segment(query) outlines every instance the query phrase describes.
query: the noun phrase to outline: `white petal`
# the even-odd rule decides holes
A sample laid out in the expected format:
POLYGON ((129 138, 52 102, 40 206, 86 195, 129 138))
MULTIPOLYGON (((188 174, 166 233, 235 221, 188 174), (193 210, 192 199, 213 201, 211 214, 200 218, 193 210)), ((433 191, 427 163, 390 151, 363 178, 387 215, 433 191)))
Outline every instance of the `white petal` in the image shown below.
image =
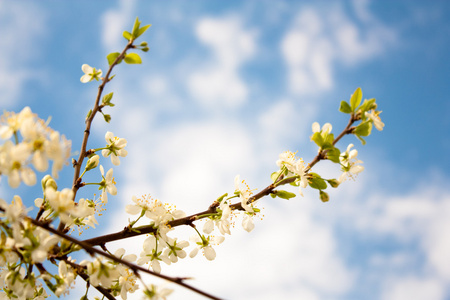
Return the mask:
POLYGON ((210 246, 207 246, 203 248, 204 253, 206 258, 211 261, 212 260, 214 260, 216 256, 216 253, 214 249, 210 246))
POLYGON ((208 220, 207 220, 203 227, 203 231, 205 234, 209 234, 213 231, 214 227, 214 222, 210 219, 208 220))
POLYGON ((87 74, 92 73, 93 69, 92 67, 87 64, 83 64, 81 68, 83 72, 87 74))
POLYGON ((323 125, 322 130, 323 132, 330 133, 332 129, 332 125, 329 123, 327 123, 323 125))
POLYGON ((315 134, 315 132, 319 132, 320 130, 320 126, 318 122, 314 122, 312 125, 312 130, 315 134))
POLYGON ((196 248, 195 248, 190 252, 189 256, 192 258, 196 256, 197 254, 199 249, 198 248, 197 246, 196 248))
POLYGON ((117 156, 113 153, 111 153, 111 162, 115 165, 117 166, 120 165, 120 160, 118 156, 117 156))
POLYGON ((142 208, 138 206, 134 205, 126 205, 126 206, 125 210, 128 214, 135 215, 141 212, 142 210, 142 208))

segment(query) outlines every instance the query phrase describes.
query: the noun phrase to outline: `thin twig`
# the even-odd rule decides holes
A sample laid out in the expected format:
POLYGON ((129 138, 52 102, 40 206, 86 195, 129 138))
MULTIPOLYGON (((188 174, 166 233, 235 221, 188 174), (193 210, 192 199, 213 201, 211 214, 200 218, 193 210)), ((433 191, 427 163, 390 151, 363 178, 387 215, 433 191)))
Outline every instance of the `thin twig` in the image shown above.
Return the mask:
MULTIPOLYGON (((125 57, 126 53, 129 49, 133 48, 133 44, 134 40, 130 40, 125 47, 121 53, 110 66, 98 89, 98 91, 94 106, 90 115, 87 119, 82 142, 80 152, 78 159, 74 164, 74 173, 72 189, 73 193, 73 201, 75 201, 77 192, 80 186, 79 184, 80 179, 79 178, 81 170, 81 167, 86 156, 86 150, 90 132, 92 122, 95 116, 100 109, 100 100, 105 86, 110 80, 110 75, 114 67, 125 57)), ((63 231, 65 227, 65 223, 60 222, 58 229, 59 231, 63 231)))
MULTIPOLYGON (((119 240, 151 233, 156 233, 156 229, 150 225, 146 225, 131 229, 127 226, 121 231, 85 240, 84 242, 91 245, 101 245, 110 242, 119 240)), ((194 221, 204 218, 211 214, 216 213, 216 206, 210 206, 207 210, 182 218, 176 219, 168 222, 166 226, 175 227, 182 225, 190 225, 194 221)), ((277 186, 288 184, 295 181, 297 177, 281 178, 276 185, 273 183, 268 186, 248 199, 248 203, 254 202, 262 198, 262 197, 270 195, 277 186)), ((352 125, 357 120, 352 113, 348 123, 344 130, 337 136, 333 142, 334 146, 344 135, 352 133, 353 128, 352 125)), ((326 157, 327 150, 320 150, 319 152, 308 165, 304 172, 309 172, 315 164, 326 157)), ((229 206, 233 210, 243 210, 241 202, 237 202, 229 206)))
POLYGON ((185 278, 173 277, 154 272, 117 257, 106 252, 93 247, 93 246, 83 241, 80 241, 74 238, 51 227, 47 224, 33 219, 26 216, 23 217, 33 224, 42 228, 71 242, 80 246, 87 252, 91 255, 98 254, 111 260, 126 266, 136 272, 138 271, 146 273, 174 283, 184 287, 192 291, 209 298, 212 299, 220 300, 220 298, 216 297, 194 287, 183 282, 185 278))

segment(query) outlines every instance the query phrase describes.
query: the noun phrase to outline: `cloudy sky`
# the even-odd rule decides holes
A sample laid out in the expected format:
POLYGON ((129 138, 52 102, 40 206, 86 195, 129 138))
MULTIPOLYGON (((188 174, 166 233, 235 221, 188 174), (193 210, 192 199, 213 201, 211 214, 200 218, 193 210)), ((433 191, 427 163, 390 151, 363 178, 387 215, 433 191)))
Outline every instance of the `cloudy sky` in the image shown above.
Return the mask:
MULTIPOLYGON (((354 1, 0 1, 0 105, 2 109, 18 111, 27 105, 42 118, 52 117, 50 125, 72 140, 74 152, 79 148, 86 114, 95 99, 97 83, 80 84, 83 63, 107 70, 106 55, 124 48, 123 30, 130 30, 136 16, 151 27, 143 37, 149 44, 150 52, 141 55, 144 64, 138 66, 121 64, 114 72, 117 76, 106 90, 114 92, 111 124, 95 120, 89 148, 103 147, 105 131, 109 131, 128 140, 128 155, 114 171, 119 193, 110 199, 96 231, 86 233, 92 235, 120 230, 128 223, 124 208, 134 195, 150 194, 164 202, 172 203, 189 214, 204 210, 221 194, 233 192, 235 175, 240 174, 252 188, 260 190, 268 185, 279 154, 286 150, 296 151, 308 163, 318 151, 309 140, 312 122, 331 122, 336 134, 347 124, 347 116, 338 112, 339 102, 348 99, 356 87, 361 87, 365 98, 376 98, 386 128, 381 133, 375 130, 364 147, 353 137, 345 137, 340 144, 341 150, 353 142, 366 169, 355 181, 348 181, 330 193, 330 203, 322 204, 315 191, 305 190, 305 196, 289 200, 264 198, 258 204, 264 215, 252 233, 245 232, 238 222, 224 243, 216 248, 218 258, 211 263, 202 257, 183 260, 175 266, 163 266, 163 273, 194 277, 193 285, 226 299, 384 299, 450 299, 450 191, 448 187, 450 159, 450 83, 450 5, 445 1, 354 1)), ((26 197, 30 206, 38 190, 22 186, 17 190, 10 190, 3 179, 0 183, 1 197, 10 200, 15 192, 26 197)), ((111 248, 125 247, 139 255, 141 239, 112 243, 111 248)), ((339 176, 335 165, 324 163, 314 169, 325 177, 339 176)), ((176 287, 172 299, 198 299, 198 295, 176 287)), ((69 167, 58 182, 60 187, 71 187, 72 171, 69 167)), ((172 234, 187 239, 191 233, 182 229, 172 234)), ((86 190, 84 196, 91 197, 95 190, 86 190)), ((102 162, 108 169, 112 165, 106 160, 102 162)))

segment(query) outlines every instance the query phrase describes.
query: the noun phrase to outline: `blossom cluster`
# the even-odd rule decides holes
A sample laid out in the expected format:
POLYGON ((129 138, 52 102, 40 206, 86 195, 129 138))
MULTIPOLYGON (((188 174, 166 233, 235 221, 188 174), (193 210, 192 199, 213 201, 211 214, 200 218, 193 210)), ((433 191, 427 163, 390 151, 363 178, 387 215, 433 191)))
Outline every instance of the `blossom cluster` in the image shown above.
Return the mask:
POLYGON ((31 167, 40 172, 46 171, 49 166, 49 161, 53 161, 52 170, 53 177, 58 178, 58 174, 69 157, 71 148, 71 141, 66 139, 64 135, 60 136, 59 132, 52 130, 45 121, 39 118, 33 113, 29 107, 25 107, 20 113, 6 112, 0 117, 0 138, 7 141, 0 146, 0 174, 8 177, 8 183, 12 188, 17 188, 22 181, 27 185, 34 185, 36 182, 36 176, 35 172, 31 167), (13 138, 14 141, 9 140, 13 138))
POLYGON ((57 190, 56 182, 47 174, 42 181, 42 185, 44 189, 44 198, 37 198, 34 203, 36 207, 40 208, 42 212, 40 219, 44 221, 53 221, 57 216, 65 224, 67 228, 71 228, 74 226, 89 226, 94 228, 98 223, 95 217, 95 215, 101 204, 95 203, 93 200, 81 198, 78 202, 74 202, 74 194, 71 189, 65 188, 60 191, 57 190))
POLYGON ((308 183, 307 173, 305 171, 306 168, 304 162, 303 158, 297 158, 295 153, 289 151, 285 151, 279 155, 279 159, 275 163, 281 168, 280 172, 286 176, 298 176, 298 179, 296 181, 299 187, 299 194, 303 197, 303 193, 301 188, 306 188, 308 183))
POLYGON ((158 200, 148 196, 144 196, 140 199, 133 195, 132 199, 134 203, 126 206, 126 212, 132 215, 140 214, 139 219, 132 223, 135 224, 140 218, 145 216, 149 221, 151 226, 154 228, 154 232, 143 242, 143 249, 137 262, 140 265, 148 263, 156 273, 161 273, 161 268, 160 261, 169 265, 178 261, 178 258, 186 258, 186 253, 183 249, 190 244, 186 241, 179 241, 175 238, 172 238, 167 235, 169 231, 174 230, 167 223, 175 219, 181 218, 187 216, 184 212, 176 209, 172 209, 158 200))
MULTIPOLYGON (((120 295, 122 299, 126 300, 128 293, 133 293, 140 288, 137 282, 137 278, 134 272, 127 267, 114 261, 113 261, 99 257, 92 262, 87 260, 80 261, 80 266, 85 266, 87 274, 88 274, 90 283, 95 286, 101 286, 111 290, 113 295, 116 296, 120 295)), ((114 256, 119 258, 128 262, 135 262, 137 257, 136 255, 132 254, 125 255, 125 249, 121 248, 115 251, 114 256)))
POLYGON ((51 234, 40 227, 31 224, 30 221, 24 218, 27 210, 19 196, 15 196, 13 201, 8 205, 4 200, 0 199, 0 224, 4 231, 1 232, 0 255, 0 287, 3 289, 0 292, 0 299, 11 299, 15 298, 24 299, 44 299, 48 296, 38 279, 46 281, 48 285, 53 287, 53 292, 58 296, 65 293, 74 280, 75 276, 71 269, 65 266, 63 261, 60 261, 59 270, 59 274, 55 275, 49 274, 41 265, 40 274, 35 274, 31 266, 44 263, 48 258, 49 254, 60 241, 60 237, 51 234))

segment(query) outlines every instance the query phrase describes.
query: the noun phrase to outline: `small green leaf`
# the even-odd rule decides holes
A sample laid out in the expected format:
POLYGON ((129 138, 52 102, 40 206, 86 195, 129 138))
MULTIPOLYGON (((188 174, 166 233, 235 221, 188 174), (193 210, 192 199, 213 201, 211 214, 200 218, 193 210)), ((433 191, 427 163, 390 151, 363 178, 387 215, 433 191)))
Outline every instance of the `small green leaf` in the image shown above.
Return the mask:
POLYGON ((85 120, 87 121, 90 117, 92 113, 92 109, 90 109, 87 115, 85 120))
POLYGON ((124 61, 128 64, 141 64, 142 62, 142 61, 139 55, 135 53, 129 53, 131 54, 126 54, 124 61))
POLYGON ((273 198, 275 198, 277 196, 273 193, 272 193, 269 195, 273 198))
POLYGON ((324 142, 322 146, 323 149, 328 149, 333 147, 334 137, 334 135, 330 133, 325 136, 324 142))
POLYGON ((323 190, 327 188, 327 185, 324 179, 319 176, 319 175, 315 173, 311 173, 309 174, 313 176, 308 180, 309 182, 310 187, 316 189, 323 190))
POLYGON ((139 28, 139 29, 135 37, 136 38, 137 38, 143 34, 151 25, 152 24, 147 24, 149 25, 145 25, 144 27, 139 28))
POLYGON ((350 99, 351 110, 354 111, 355 111, 357 107, 358 107, 361 102, 362 97, 362 93, 361 88, 358 87, 352 95, 350 99))
POLYGON ((109 65, 112 65, 116 59, 120 54, 119 52, 113 52, 115 53, 111 53, 107 55, 107 58, 109 65))
POLYGON ((329 200, 329 196, 326 192, 320 191, 320 198, 322 202, 328 202, 329 200))
POLYGON ((279 190, 275 191, 276 196, 281 198, 283 199, 290 200, 288 199, 292 198, 296 197, 296 194, 286 191, 282 190, 279 190))
POLYGON ((108 114, 104 114, 103 117, 104 115, 104 119, 108 124, 110 122, 111 118, 112 117, 108 114))
POLYGON ((363 103, 360 107, 361 112, 363 120, 365 120, 364 112, 368 111, 372 109, 376 109, 377 108, 377 104, 375 103, 376 99, 374 98, 367 100, 366 98, 363 103))
POLYGON ((102 104, 105 106, 114 106, 114 104, 110 103, 111 100, 113 96, 113 92, 110 93, 104 96, 102 100, 102 104))
POLYGON ((133 28, 131 32, 132 32, 133 39, 134 39, 138 36, 137 35, 140 25, 141 22, 139 20, 137 16, 134 24, 133 27, 133 28))
POLYGON ((123 36, 126 40, 130 41, 132 38, 132 36, 130 32, 126 31, 123 32, 123 36))
POLYGON ((321 136, 320 132, 316 132, 312 135, 311 140, 313 141, 320 147, 322 147, 324 143, 324 141, 322 135, 321 136))
POLYGON ((354 131, 355 134, 359 136, 369 136, 371 132, 372 127, 372 123, 370 122, 363 122, 357 126, 354 131))
POLYGON ((349 114, 350 113, 352 112, 351 106, 345 101, 343 99, 340 104, 340 106, 339 111, 345 113, 349 114))
POLYGON ((328 159, 335 163, 339 163, 341 161, 339 160, 340 154, 340 150, 338 148, 334 147, 330 149, 329 149, 326 155, 327 159, 328 159))

